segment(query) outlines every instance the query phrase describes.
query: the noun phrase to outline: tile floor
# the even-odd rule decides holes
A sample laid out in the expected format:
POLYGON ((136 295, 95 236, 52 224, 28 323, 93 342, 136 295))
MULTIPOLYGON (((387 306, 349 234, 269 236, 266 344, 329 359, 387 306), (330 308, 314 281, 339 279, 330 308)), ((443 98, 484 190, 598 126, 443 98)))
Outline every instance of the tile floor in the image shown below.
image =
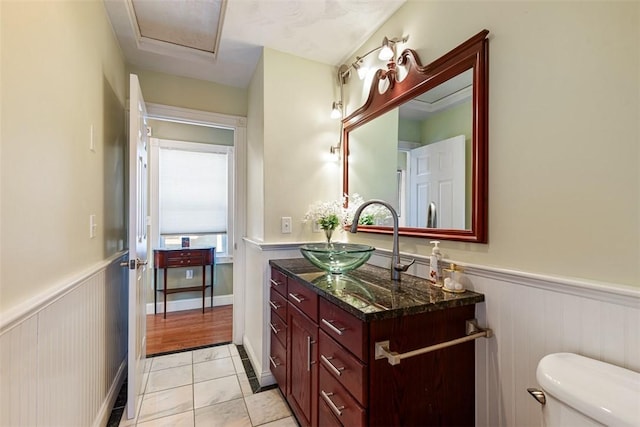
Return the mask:
POLYGON ((298 426, 280 392, 276 387, 261 391, 250 364, 243 349, 232 344, 229 344, 147 358, 144 378, 144 391, 138 417, 129 421, 123 413, 118 425, 122 427, 165 427, 235 426, 294 427, 298 426))

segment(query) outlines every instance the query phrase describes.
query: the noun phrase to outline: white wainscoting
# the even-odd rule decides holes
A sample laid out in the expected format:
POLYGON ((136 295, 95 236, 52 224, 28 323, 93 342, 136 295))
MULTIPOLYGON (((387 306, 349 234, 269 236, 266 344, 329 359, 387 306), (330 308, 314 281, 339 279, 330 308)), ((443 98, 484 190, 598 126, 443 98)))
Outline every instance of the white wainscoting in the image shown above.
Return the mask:
POLYGON ((54 294, 37 296, 30 306, 22 307, 21 312, 4 319, 0 330, 0 426, 102 426, 106 424, 125 375, 127 343, 127 270, 119 266, 125 254, 118 254, 77 277, 56 286, 54 294))
MULTIPOLYGON (((540 405, 525 391, 529 387, 538 387, 535 375, 538 362, 544 355, 556 352, 573 352, 640 372, 640 289, 611 284, 547 276, 467 264, 454 260, 445 260, 444 264, 454 262, 464 269, 463 280, 467 287, 485 295, 485 302, 477 305, 476 313, 480 326, 492 328, 495 337, 476 340, 476 426, 507 427, 541 426, 540 405)), ((258 372, 265 382, 273 381, 269 373, 267 360, 269 340, 268 319, 268 259, 299 257, 298 243, 288 244, 268 244, 248 241, 252 255, 246 258, 254 263, 251 269, 256 277, 247 281, 247 292, 262 296, 260 311, 255 300, 247 301, 247 324, 247 328, 262 326, 262 343, 255 334, 245 334, 245 346, 253 351, 248 352, 255 365, 262 367, 258 372)), ((427 278, 429 269, 428 258, 402 254, 409 258, 418 258, 408 273, 427 278)), ((389 268, 389 251, 377 249, 369 263, 389 268)))
POLYGON ((539 360, 548 353, 571 352, 640 372, 640 289, 519 273, 479 268, 468 268, 466 274, 471 288, 485 295, 485 303, 479 305, 476 311, 479 323, 493 329, 495 338, 476 340, 476 426, 541 426, 540 405, 525 391, 529 387, 539 387, 535 375, 539 360))

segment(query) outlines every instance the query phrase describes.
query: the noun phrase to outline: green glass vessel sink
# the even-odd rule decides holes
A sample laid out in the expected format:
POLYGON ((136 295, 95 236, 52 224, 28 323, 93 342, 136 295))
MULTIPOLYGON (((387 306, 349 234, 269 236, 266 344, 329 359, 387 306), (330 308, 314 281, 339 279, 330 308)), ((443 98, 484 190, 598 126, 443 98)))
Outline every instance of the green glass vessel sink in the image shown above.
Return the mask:
POLYGON ((315 243, 300 245, 301 254, 314 265, 323 270, 335 274, 341 274, 355 269, 361 266, 369 259, 375 248, 371 246, 359 244, 341 243, 315 243))

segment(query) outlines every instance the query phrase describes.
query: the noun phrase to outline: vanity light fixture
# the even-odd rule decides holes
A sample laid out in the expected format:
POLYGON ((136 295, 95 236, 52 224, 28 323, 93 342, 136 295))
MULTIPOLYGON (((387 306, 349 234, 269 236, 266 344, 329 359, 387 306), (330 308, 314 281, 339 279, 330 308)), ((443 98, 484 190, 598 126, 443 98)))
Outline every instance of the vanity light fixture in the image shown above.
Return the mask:
POLYGON ((332 104, 332 108, 330 116, 333 120, 334 119, 342 118, 342 101, 334 101, 332 104))
MULTIPOLYGON (((387 61, 393 58, 395 55, 394 49, 390 46, 392 46, 390 40, 386 37, 384 37, 380 52, 378 56, 378 58, 382 60, 387 61)), ((395 47, 395 42, 394 45, 395 47)))
MULTIPOLYGON (((337 71, 337 78, 340 89, 340 99, 333 102, 330 117, 334 119, 344 119, 343 87, 348 81, 351 75, 351 69, 356 70, 359 78, 363 80, 366 76, 369 70, 364 64, 364 59, 375 52, 380 51, 378 56, 380 60, 387 61, 387 70, 384 75, 388 78, 391 87, 395 81, 396 55, 396 44, 401 43, 405 43, 410 36, 406 36, 390 38, 385 36, 381 45, 370 50, 361 56, 356 56, 356 60, 350 65, 342 64, 337 71)), ((342 145, 343 123, 341 123, 340 134, 338 145, 330 147, 330 152, 334 157, 339 158, 342 145)))
POLYGON ((340 68, 345 67, 346 78, 348 78, 350 74, 350 69, 352 68, 356 70, 360 79, 363 80, 366 76, 370 68, 364 66, 364 59, 373 53, 379 50, 378 59, 385 61, 389 61, 395 63, 396 49, 396 45, 399 43, 406 43, 409 37, 408 35, 406 36, 389 38, 385 36, 381 45, 372 49, 361 56, 356 56, 356 60, 350 65, 348 67, 344 65, 340 68))

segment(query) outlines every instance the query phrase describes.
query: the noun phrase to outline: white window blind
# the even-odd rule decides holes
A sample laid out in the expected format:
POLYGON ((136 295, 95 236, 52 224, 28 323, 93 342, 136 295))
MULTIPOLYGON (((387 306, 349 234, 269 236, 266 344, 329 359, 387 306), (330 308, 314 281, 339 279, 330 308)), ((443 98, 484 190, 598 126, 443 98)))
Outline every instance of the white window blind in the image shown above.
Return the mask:
POLYGON ((216 152, 200 152, 160 148, 159 153, 159 182, 160 234, 223 233, 227 232, 228 178, 228 154, 216 152))

